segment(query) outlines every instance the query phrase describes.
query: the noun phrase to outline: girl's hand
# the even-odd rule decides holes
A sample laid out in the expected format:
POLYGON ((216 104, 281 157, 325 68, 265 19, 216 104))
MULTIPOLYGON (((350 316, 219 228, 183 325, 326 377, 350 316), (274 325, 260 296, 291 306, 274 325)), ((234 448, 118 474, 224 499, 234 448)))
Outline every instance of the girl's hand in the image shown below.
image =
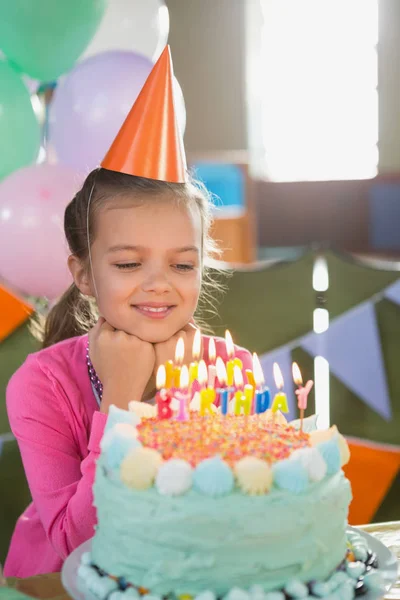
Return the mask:
POLYGON ((143 341, 136 337, 115 329, 108 324, 101 316, 98 322, 89 333, 90 357, 97 374, 103 385, 103 397, 101 402, 100 411, 108 413, 109 404, 114 404, 121 408, 127 409, 130 400, 142 400, 143 394, 154 370, 155 360, 155 350, 152 344, 143 341))
MULTIPOLYGON (((180 337, 182 337, 184 341, 185 353, 183 360, 183 364, 189 365, 193 360, 192 350, 194 337, 197 329, 193 323, 188 323, 183 329, 178 332, 168 340, 154 345, 156 358, 155 362, 154 373, 156 374, 158 368, 161 364, 165 364, 169 360, 174 361, 176 345, 180 337)), ((201 346, 200 359, 202 356, 203 350, 201 346)))

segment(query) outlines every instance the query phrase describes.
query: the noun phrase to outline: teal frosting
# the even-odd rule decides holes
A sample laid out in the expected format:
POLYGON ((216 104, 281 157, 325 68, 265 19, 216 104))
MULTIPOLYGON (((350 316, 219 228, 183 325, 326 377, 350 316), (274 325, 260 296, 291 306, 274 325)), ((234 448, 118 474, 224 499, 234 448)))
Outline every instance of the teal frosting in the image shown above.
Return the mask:
POLYGON ((366 547, 362 545, 356 544, 354 544, 352 548, 355 558, 359 561, 365 562, 367 559, 368 555, 368 551, 366 547))
POLYGON ((289 458, 278 462, 273 465, 273 470, 274 484, 281 489, 297 494, 305 491, 309 485, 309 481, 308 472, 299 460, 289 458))
POLYGON ((311 590, 314 596, 321 597, 323 597, 328 596, 332 589, 332 587, 329 581, 317 581, 311 586, 311 590))
POLYGON ((365 573, 366 567, 365 563, 360 561, 355 561, 357 562, 347 562, 346 566, 346 570, 350 577, 355 580, 358 580, 359 577, 365 573))
POLYGON ((384 583, 385 583, 382 573, 372 568, 368 573, 365 574, 364 578, 364 582, 367 588, 371 590, 383 592, 384 590, 384 583))
POLYGON ((134 412, 121 409, 115 406, 116 405, 111 405, 109 408, 107 420, 105 428, 104 433, 111 431, 114 426, 119 423, 126 423, 135 426, 140 422, 139 418, 134 412))
POLYGON ((214 593, 208 590, 206 590, 197 595, 195 600, 216 600, 216 597, 214 593))
POLYGON ((105 452, 106 465, 110 470, 119 469, 119 468, 123 460, 130 450, 134 449, 133 448, 141 446, 140 442, 136 439, 118 435, 114 435, 111 442, 108 446, 105 452))
POLYGON ((139 600, 140 597, 138 592, 137 592, 135 588, 131 587, 123 591, 121 590, 113 591, 107 598, 107 600, 139 600))
POLYGON ((117 582, 108 577, 102 577, 91 567, 81 564, 78 568, 78 577, 85 582, 85 586, 99 599, 106 599, 112 591, 117 590, 118 586, 117 582))
POLYGON ((195 489, 204 494, 215 497, 225 495, 230 493, 234 486, 234 476, 228 464, 218 457, 206 459, 199 463, 193 474, 193 484, 195 489))
POLYGON ((345 571, 335 571, 331 577, 329 581, 330 586, 332 590, 334 590, 338 588, 343 583, 348 581, 349 577, 346 573, 345 571))
POLYGON ((338 587, 332 595, 333 595, 333 600, 353 600, 355 596, 354 587, 353 583, 350 581, 346 582, 345 582, 338 587))
POLYGON ((309 595, 307 586, 302 582, 297 579, 292 579, 287 583, 285 587, 285 591, 291 598, 296 599, 307 598, 309 595))
POLYGON ((105 571, 151 590, 152 594, 162 595, 171 592, 196 595, 208 589, 217 595, 227 594, 234 586, 249 590, 255 583, 266 592, 284 587, 289 580, 298 579, 302 582, 326 578, 342 560, 346 551, 346 527, 348 507, 351 497, 350 486, 342 471, 317 483, 309 483, 305 491, 297 494, 281 490, 274 486, 268 494, 257 496, 244 495, 237 487, 224 496, 211 497, 192 489, 182 496, 162 496, 154 487, 144 491, 129 489, 118 479, 109 477, 102 467, 105 457, 100 456, 94 487, 94 498, 97 509, 98 524, 92 543, 92 561, 105 571))
POLYGON ((264 600, 265 593, 263 587, 257 584, 253 584, 249 590, 250 594, 252 600, 264 600))
POLYGON ((336 571, 325 581, 319 581, 315 582, 311 585, 312 597, 322 598, 325 600, 350 600, 354 598, 354 587, 356 582, 350 575, 343 571, 336 571))
POLYGON ((336 436, 330 440, 321 443, 317 445, 317 447, 325 462, 327 466, 327 475, 332 475, 340 470, 341 466, 341 459, 339 445, 336 436))
POLYGON ((246 591, 240 588, 234 587, 228 593, 225 597, 224 600, 250 600, 250 594, 246 591))

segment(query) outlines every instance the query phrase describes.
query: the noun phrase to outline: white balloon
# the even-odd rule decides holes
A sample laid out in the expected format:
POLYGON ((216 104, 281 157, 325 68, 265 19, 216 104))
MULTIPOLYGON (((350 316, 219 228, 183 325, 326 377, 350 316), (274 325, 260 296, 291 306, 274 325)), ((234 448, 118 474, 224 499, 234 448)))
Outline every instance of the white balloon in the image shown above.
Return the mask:
POLYGON ((155 61, 159 56, 167 43, 169 31, 169 12, 164 0, 109 0, 105 13, 98 29, 87 49, 80 58, 81 60, 102 52, 112 50, 123 50, 132 51, 142 54, 155 61))
POLYGON ((175 76, 173 82, 173 87, 175 104, 175 108, 178 122, 182 136, 183 136, 186 128, 186 111, 184 98, 183 94, 182 89, 175 76))

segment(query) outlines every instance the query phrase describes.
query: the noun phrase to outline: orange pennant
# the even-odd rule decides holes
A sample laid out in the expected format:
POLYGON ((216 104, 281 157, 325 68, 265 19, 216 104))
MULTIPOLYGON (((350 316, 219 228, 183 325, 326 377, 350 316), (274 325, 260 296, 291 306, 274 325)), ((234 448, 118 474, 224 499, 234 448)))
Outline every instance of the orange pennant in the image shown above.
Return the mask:
POLYGON ((353 438, 348 440, 351 455, 350 462, 344 467, 344 471, 352 486, 353 500, 350 506, 349 517, 349 524, 358 525, 369 523, 383 501, 400 467, 400 448, 353 438))
POLYGON ((0 341, 4 340, 9 335, 21 325, 31 316, 34 311, 33 307, 21 299, 16 296, 4 287, 0 285, 0 341))
POLYGON ((186 182, 186 159, 182 136, 178 125, 175 108, 173 86, 173 70, 169 47, 167 46, 154 66, 130 112, 101 164, 103 168, 114 171, 136 176, 163 181, 181 183, 186 182))

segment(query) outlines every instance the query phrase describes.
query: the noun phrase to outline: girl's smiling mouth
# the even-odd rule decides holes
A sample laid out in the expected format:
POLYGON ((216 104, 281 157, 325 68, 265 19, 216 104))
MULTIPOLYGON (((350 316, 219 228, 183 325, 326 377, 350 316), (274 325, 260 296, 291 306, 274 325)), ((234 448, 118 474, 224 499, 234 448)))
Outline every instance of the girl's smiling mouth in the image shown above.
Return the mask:
POLYGON ((142 315, 152 319, 162 319, 170 315, 175 306, 170 304, 151 302, 146 303, 142 303, 133 305, 131 306, 136 310, 142 315))

